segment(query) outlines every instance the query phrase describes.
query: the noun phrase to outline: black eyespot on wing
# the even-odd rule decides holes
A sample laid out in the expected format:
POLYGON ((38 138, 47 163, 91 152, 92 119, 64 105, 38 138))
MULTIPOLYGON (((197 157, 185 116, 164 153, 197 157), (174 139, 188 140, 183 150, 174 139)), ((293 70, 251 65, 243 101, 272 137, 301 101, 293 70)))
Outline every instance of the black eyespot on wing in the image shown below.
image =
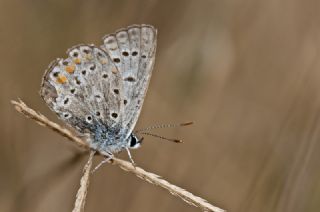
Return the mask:
POLYGON ((134 56, 138 55, 138 52, 137 51, 133 51, 132 54, 132 56, 134 56))
POLYGON ((129 53, 125 51, 121 53, 123 54, 121 55, 125 56, 129 56, 129 53))
POLYGON ((75 79, 77 85, 80 85, 81 83, 81 82, 77 76, 75 79))
POLYGON ((105 72, 102 76, 102 77, 106 79, 108 76, 105 72))
POLYGON ((68 61, 63 61, 62 65, 63 64, 64 65, 68 65, 69 64, 68 61))
POLYGON ((115 63, 119 63, 120 61, 120 59, 119 58, 114 58, 113 60, 115 63))
POLYGON ((79 55, 78 52, 74 52, 73 55, 73 57, 77 57, 79 55))
POLYGON ((125 100, 123 102, 125 106, 127 104, 127 100, 125 100))
POLYGON ((118 114, 117 113, 112 113, 111 115, 113 118, 117 118, 118 116, 118 114))
POLYGON ((73 88, 69 91, 73 94, 75 93, 75 89, 73 88))
POLYGON ((136 80, 136 79, 130 76, 128 77, 127 77, 123 80, 130 82, 135 82, 136 80))
POLYGON ((89 123, 91 123, 92 119, 92 117, 90 115, 86 117, 86 121, 89 123))
POLYGON ((119 94, 119 89, 115 89, 113 90, 115 94, 119 94))
POLYGON ((64 101, 64 105, 65 105, 69 102, 69 98, 66 98, 64 101))
POLYGON ((91 52, 87 49, 85 49, 82 51, 86 54, 89 54, 91 52))
POLYGON ((95 70, 96 66, 94 63, 90 68, 91 71, 95 70))
POLYGON ((146 55, 142 55, 141 57, 145 59, 146 57, 146 55))
POLYGON ((100 116, 101 114, 98 110, 96 113, 96 116, 100 116))
POLYGON ((54 72, 53 75, 54 77, 58 77, 59 73, 60 72, 54 72))
POLYGON ((82 70, 84 71, 80 72, 84 75, 86 75, 86 70, 82 70))

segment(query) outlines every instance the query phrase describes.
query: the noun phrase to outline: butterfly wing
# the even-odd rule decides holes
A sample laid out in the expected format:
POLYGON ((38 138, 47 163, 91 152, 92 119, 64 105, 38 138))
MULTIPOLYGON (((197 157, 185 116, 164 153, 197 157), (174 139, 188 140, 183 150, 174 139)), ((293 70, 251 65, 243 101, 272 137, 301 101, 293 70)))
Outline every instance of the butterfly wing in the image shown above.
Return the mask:
POLYGON ((65 59, 58 59, 51 63, 48 69, 45 73, 41 87, 40 94, 51 110, 52 110, 63 120, 76 129, 81 134, 89 133, 92 137, 98 124, 103 124, 110 127, 116 127, 120 122, 120 116, 123 112, 123 105, 120 100, 122 85, 121 76, 117 68, 111 60, 108 54, 101 49, 93 46, 83 45, 79 45, 68 50, 69 57, 65 59))
POLYGON ((116 33, 104 36, 104 45, 100 47, 109 53, 111 59, 115 64, 120 72, 123 82, 123 91, 121 96, 121 100, 124 105, 122 116, 120 117, 122 126, 125 131, 127 137, 130 135, 138 119, 148 87, 149 82, 151 77, 155 59, 156 47, 156 39, 157 32, 155 28, 149 25, 134 25, 124 29, 118 30, 116 33))

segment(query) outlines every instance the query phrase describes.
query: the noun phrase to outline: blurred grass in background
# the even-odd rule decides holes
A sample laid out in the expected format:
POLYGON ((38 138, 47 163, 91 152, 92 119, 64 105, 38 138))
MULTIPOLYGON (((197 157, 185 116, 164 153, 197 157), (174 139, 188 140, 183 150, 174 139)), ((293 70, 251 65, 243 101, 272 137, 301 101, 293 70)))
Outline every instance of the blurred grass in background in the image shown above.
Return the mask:
MULTIPOLYGON (((155 1, 128 1, 82 1, 0 0, 0 50, 1 73, 0 82, 1 100, 0 197, 0 211, 71 211, 82 169, 87 156, 79 156, 79 150, 51 131, 41 127, 16 112, 9 103, 10 99, 22 98, 30 106, 57 121, 55 116, 39 97, 38 92, 43 73, 52 59, 66 56, 65 52, 69 47, 81 43, 101 44, 103 35, 132 24, 141 23, 151 24, 158 28, 158 48, 154 73, 137 128, 157 123, 173 123, 192 120, 196 124, 188 128, 159 130, 160 135, 185 139, 185 144, 178 145, 148 137, 141 148, 133 152, 134 160, 142 167, 163 176, 170 181, 209 200, 216 205, 229 211, 245 212, 268 211, 320 211, 320 173, 319 169, 320 149, 319 141, 320 137, 320 62, 319 58, 320 36, 320 2, 315 0, 271 1, 236 0, 228 1, 207 0, 197 1, 155 1)), ((144 182, 114 166, 106 165, 93 175, 85 211, 197 211, 171 195, 165 191, 144 182)))

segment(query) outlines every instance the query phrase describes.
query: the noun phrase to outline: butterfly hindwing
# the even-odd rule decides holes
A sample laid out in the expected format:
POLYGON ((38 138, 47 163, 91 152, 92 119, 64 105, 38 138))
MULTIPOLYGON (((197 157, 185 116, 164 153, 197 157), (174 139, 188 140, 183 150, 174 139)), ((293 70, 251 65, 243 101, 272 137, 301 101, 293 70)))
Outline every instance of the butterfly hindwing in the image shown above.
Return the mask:
POLYGON ((119 122, 119 115, 123 109, 123 105, 120 104, 120 98, 122 90, 122 83, 120 74, 117 68, 110 59, 109 55, 104 51, 97 47, 86 45, 79 45, 68 50, 69 57, 65 59, 59 59, 53 62, 45 73, 40 92, 41 95, 51 109, 63 120, 75 128, 81 133, 93 132, 97 122, 109 126, 116 126, 119 122))

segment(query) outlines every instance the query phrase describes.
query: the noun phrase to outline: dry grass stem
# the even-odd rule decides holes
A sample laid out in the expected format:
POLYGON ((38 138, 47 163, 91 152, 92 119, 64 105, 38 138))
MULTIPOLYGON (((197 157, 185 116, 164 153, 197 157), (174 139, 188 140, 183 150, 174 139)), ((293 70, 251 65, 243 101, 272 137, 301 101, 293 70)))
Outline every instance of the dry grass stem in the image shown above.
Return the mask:
POLYGON ((74 136, 71 131, 58 125, 58 124, 51 121, 43 115, 37 112, 30 108, 21 100, 18 101, 20 102, 14 101, 12 100, 11 102, 14 106, 17 111, 23 114, 27 117, 36 121, 39 125, 47 127, 67 138, 71 141, 73 142, 80 147, 83 148, 89 149, 89 147, 83 140, 78 137, 74 136))
POLYGON ((193 194, 189 192, 184 189, 170 183, 159 176, 155 174, 148 172, 143 169, 139 167, 135 167, 129 162, 117 158, 116 157, 112 163, 117 165, 124 170, 127 171, 134 173, 136 176, 148 182, 161 187, 169 191, 172 195, 180 197, 183 200, 189 204, 198 207, 204 211, 208 211, 219 212, 226 211, 224 210, 219 208, 209 203, 204 199, 193 194))
MULTIPOLYGON (((159 176, 155 174, 146 171, 139 167, 135 167, 129 162, 116 158, 110 161, 113 164, 117 165, 126 171, 132 172, 138 177, 148 182, 161 187, 167 190, 172 194, 179 197, 189 204, 198 207, 202 210, 207 211, 220 212, 224 210, 217 207, 209 203, 205 200, 199 197, 194 195, 186 190, 174 185, 163 179, 159 176)), ((41 125, 49 128, 69 139, 80 147, 84 148, 88 150, 90 149, 87 143, 79 138, 72 134, 72 132, 51 121, 41 114, 36 112, 32 109, 28 107, 25 103, 20 100, 19 102, 15 101, 11 101, 17 111, 34 120, 41 125)), ((81 186, 78 192, 77 199, 79 194, 82 186, 86 192, 88 184, 84 183, 84 186, 82 180, 85 180, 86 170, 81 180, 81 186)), ((85 194, 83 198, 85 199, 85 194)), ((84 200, 82 204, 86 201, 84 200)), ((81 203, 79 207, 81 208, 81 203)), ((80 209, 76 211, 81 211, 80 209)), ((88 162, 89 164, 90 158, 88 162)))
POLYGON ((96 152, 92 150, 91 149, 89 158, 84 168, 83 172, 84 172, 82 177, 80 181, 80 187, 77 193, 74 208, 72 211, 73 212, 82 212, 84 211, 84 207, 86 202, 86 198, 87 192, 89 185, 89 181, 91 169, 92 167, 93 157, 95 153, 96 152))

